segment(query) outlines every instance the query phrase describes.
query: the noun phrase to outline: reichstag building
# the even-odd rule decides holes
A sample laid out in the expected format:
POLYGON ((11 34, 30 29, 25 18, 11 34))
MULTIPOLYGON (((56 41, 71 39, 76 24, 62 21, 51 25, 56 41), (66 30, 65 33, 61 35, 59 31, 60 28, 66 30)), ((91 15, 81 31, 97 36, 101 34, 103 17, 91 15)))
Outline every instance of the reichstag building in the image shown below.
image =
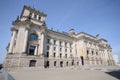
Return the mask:
POLYGON ((91 65, 102 65, 109 66, 114 65, 113 57, 112 54, 112 50, 111 46, 106 42, 108 41, 102 38, 100 39, 96 38, 99 36, 93 36, 84 32, 75 33, 74 29, 70 29, 69 32, 61 32, 55 31, 51 29, 48 29, 46 25, 45 19, 47 15, 42 12, 39 11, 34 8, 32 8, 28 6, 24 6, 24 7, 20 16, 14 21, 12 23, 14 27, 11 28, 12 33, 11 40, 7 47, 7 55, 4 62, 4 67, 9 70, 15 69, 26 68, 34 67, 47 68, 67 67, 75 66, 77 67, 91 65))

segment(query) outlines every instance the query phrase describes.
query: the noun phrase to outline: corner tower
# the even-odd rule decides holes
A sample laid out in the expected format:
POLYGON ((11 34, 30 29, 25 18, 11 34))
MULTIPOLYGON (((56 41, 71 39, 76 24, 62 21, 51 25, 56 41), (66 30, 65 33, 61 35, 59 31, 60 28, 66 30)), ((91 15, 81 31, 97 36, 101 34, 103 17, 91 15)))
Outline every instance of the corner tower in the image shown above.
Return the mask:
POLYGON ((44 52, 44 44, 45 34, 46 34, 45 32, 47 28, 45 22, 46 14, 45 14, 42 12, 38 11, 33 8, 26 6, 25 5, 23 9, 20 17, 16 17, 18 18, 14 21, 12 23, 14 27, 11 28, 12 33, 11 40, 7 48, 7 54, 6 58, 4 62, 4 67, 9 70, 14 69, 25 67, 42 66, 43 68, 44 62, 43 56, 44 52))

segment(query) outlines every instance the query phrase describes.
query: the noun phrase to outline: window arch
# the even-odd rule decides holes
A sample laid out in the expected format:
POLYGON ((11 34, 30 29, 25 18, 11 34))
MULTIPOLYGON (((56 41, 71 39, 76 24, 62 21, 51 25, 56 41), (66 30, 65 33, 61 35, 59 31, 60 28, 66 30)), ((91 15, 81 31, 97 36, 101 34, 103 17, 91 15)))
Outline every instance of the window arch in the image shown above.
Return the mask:
POLYGON ((34 33, 30 34, 30 40, 38 40, 38 35, 34 33))

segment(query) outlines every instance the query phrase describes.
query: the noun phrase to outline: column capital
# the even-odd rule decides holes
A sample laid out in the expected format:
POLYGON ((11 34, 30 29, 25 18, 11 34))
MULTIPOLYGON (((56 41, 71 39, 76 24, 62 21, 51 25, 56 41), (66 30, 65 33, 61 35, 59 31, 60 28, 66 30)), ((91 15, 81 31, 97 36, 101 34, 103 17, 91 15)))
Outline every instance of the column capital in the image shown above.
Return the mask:
POLYGON ((17 30, 14 26, 13 28, 12 26, 11 31, 16 31, 17 30))

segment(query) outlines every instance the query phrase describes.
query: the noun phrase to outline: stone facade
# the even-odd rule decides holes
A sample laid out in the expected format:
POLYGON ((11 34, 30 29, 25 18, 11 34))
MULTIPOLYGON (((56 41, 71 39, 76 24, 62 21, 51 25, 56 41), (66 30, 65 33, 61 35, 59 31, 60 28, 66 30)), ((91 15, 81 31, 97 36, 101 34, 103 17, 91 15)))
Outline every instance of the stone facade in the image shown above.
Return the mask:
POLYGON ((27 67, 39 67, 44 68, 63 67, 77 66, 90 65, 114 65, 114 63, 112 55, 112 49, 105 39, 98 39, 98 38, 84 32, 76 33, 75 33, 74 29, 71 29, 68 33, 62 32, 58 32, 48 29, 45 23, 45 19, 47 15, 42 12, 36 10, 30 7, 26 6, 25 5, 21 14, 20 18, 18 17, 12 24, 15 26, 11 28, 12 33, 11 40, 7 48, 7 55, 4 62, 4 67, 9 70, 13 69, 17 69, 27 67))

